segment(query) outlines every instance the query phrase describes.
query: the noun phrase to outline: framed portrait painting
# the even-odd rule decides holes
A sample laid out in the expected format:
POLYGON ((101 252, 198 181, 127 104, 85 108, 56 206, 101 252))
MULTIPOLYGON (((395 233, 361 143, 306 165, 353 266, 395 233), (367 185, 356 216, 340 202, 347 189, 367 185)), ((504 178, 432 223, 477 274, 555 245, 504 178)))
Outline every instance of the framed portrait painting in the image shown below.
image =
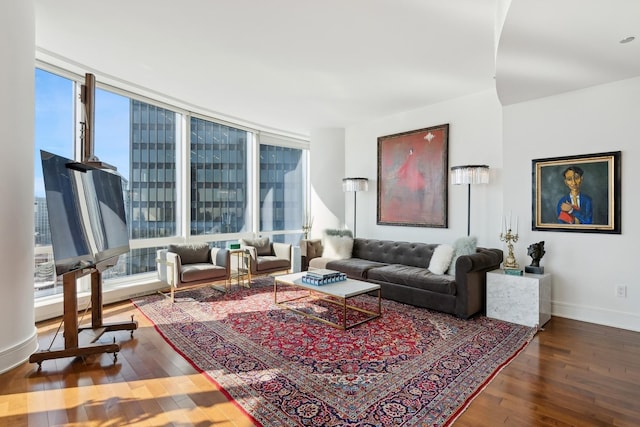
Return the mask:
POLYGON ((384 136, 378 138, 378 184, 377 207, 377 224, 388 225, 447 228, 448 154, 448 138, 449 124, 384 136))
POLYGON ((621 172, 621 151, 541 159, 533 159, 532 164, 532 230, 621 234, 621 194, 620 190, 621 172))

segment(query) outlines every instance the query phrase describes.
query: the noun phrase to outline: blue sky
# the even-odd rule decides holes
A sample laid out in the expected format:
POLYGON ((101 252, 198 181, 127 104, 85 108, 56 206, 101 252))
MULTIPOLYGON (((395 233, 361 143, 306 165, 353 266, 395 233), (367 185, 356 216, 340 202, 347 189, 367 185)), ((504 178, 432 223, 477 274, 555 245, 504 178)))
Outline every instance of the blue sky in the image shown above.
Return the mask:
MULTIPOLYGON (((35 154, 34 158, 35 176, 35 197, 45 197, 40 154, 41 149, 62 156, 73 159, 74 129, 75 129, 73 105, 73 81, 36 68, 35 77, 35 154)), ((95 107, 94 151, 97 157, 101 160, 117 167, 119 173, 129 180, 129 98, 102 90, 96 88, 95 107)))

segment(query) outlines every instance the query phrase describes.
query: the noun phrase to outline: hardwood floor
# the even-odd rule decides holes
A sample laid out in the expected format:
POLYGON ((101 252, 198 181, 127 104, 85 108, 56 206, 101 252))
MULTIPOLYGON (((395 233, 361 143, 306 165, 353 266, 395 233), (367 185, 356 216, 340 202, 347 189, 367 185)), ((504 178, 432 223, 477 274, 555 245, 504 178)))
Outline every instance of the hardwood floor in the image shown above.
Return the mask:
MULTIPOLYGON (((140 324, 132 339, 126 330, 104 335, 106 341, 115 338, 122 346, 115 365, 111 354, 90 356, 83 360, 70 358, 44 361, 40 372, 37 365, 26 363, 0 376, 0 426, 187 426, 252 426, 252 422, 209 381, 172 349, 130 302, 125 302, 104 308, 105 321, 129 320, 132 313, 140 324)), ((633 332, 554 317, 521 354, 499 373, 455 422, 454 426, 640 426, 640 333, 633 332)), ((60 321, 47 321, 38 325, 41 348, 48 348, 60 321)), ((62 346, 59 336, 53 347, 62 346)))
POLYGON ((508 425, 541 426, 640 426, 640 333, 554 317, 524 351, 494 379, 459 419, 455 426, 485 426, 508 425))

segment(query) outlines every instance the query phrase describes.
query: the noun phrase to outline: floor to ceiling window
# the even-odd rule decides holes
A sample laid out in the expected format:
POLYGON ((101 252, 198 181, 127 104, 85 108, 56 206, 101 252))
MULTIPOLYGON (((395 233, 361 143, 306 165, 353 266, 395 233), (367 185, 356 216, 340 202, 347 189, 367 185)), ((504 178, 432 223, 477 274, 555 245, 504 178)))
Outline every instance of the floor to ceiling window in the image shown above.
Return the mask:
MULTIPOLYGON (((256 131, 218 122, 214 119, 130 94, 122 89, 104 86, 97 88, 95 96, 94 155, 101 161, 115 167, 122 178, 130 237, 130 252, 120 257, 118 264, 102 273, 106 290, 113 279, 117 282, 155 271, 155 252, 169 243, 197 239, 220 247, 247 235, 268 234, 276 240, 297 244, 300 238, 307 197, 307 167, 308 147, 304 141, 279 145, 277 138, 256 146, 256 131), (189 125, 189 132, 184 132, 182 123, 189 125), (259 201, 259 207, 254 205, 253 200, 259 201)), ((85 79, 67 72, 65 77, 36 68, 36 147, 69 158, 78 158, 80 142, 77 113, 79 100, 77 94, 85 79)), ((34 213, 35 217, 34 243, 36 247, 35 297, 61 292, 55 273, 38 150, 35 162, 36 181, 34 213)))
MULTIPOLYGON (((267 232, 302 229, 305 211, 306 157, 303 149, 261 144, 260 145, 260 232, 267 232)), ((297 244, 301 235, 274 234, 274 240, 284 242, 297 244)))
POLYGON ((55 74, 36 68, 35 77, 35 148, 34 169, 35 173, 34 204, 34 240, 35 250, 34 289, 36 297, 41 297, 62 292, 61 283, 56 279, 51 242, 51 236, 46 205, 45 192, 40 153, 40 149, 69 158, 73 158, 74 140, 74 103, 75 87, 73 81, 55 74))
MULTIPOLYGON (((176 199, 176 158, 177 142, 180 138, 181 115, 173 111, 103 89, 96 89, 95 106, 95 144, 94 153, 100 160, 115 167, 125 180, 125 201, 130 238, 132 243, 142 239, 154 239, 177 236, 176 199)), ((117 265, 103 273, 103 278, 108 279, 155 271, 156 246, 135 247, 133 244, 130 252, 121 256, 117 265)))
POLYGON ((248 177, 248 144, 251 139, 250 132, 199 118, 191 117, 190 166, 191 177, 190 184, 191 206, 190 213, 191 234, 196 235, 237 233, 251 230, 251 220, 248 195, 249 182, 248 177))

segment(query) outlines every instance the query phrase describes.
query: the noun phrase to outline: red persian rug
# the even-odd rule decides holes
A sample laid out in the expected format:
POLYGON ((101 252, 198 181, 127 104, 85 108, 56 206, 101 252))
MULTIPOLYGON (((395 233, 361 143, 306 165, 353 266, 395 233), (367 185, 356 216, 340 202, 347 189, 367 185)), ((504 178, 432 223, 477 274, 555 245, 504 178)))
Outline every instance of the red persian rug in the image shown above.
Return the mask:
MULTIPOLYGON (((451 424, 483 387, 526 346, 535 333, 535 329, 483 317, 463 321, 452 316, 383 299, 381 317, 348 330, 342 331, 273 304, 273 278, 254 279, 251 289, 234 287, 228 295, 208 287, 181 292, 175 304, 161 295, 148 296, 133 301, 171 345, 197 369, 222 388, 227 397, 237 403, 258 426, 443 426, 451 424)), ((339 316, 333 305, 316 301, 302 300, 298 308, 309 310, 320 316, 339 316)), ((356 302, 364 306, 377 304, 377 298, 365 295, 356 302)), ((295 296, 297 291, 278 288, 278 299, 295 296)))

